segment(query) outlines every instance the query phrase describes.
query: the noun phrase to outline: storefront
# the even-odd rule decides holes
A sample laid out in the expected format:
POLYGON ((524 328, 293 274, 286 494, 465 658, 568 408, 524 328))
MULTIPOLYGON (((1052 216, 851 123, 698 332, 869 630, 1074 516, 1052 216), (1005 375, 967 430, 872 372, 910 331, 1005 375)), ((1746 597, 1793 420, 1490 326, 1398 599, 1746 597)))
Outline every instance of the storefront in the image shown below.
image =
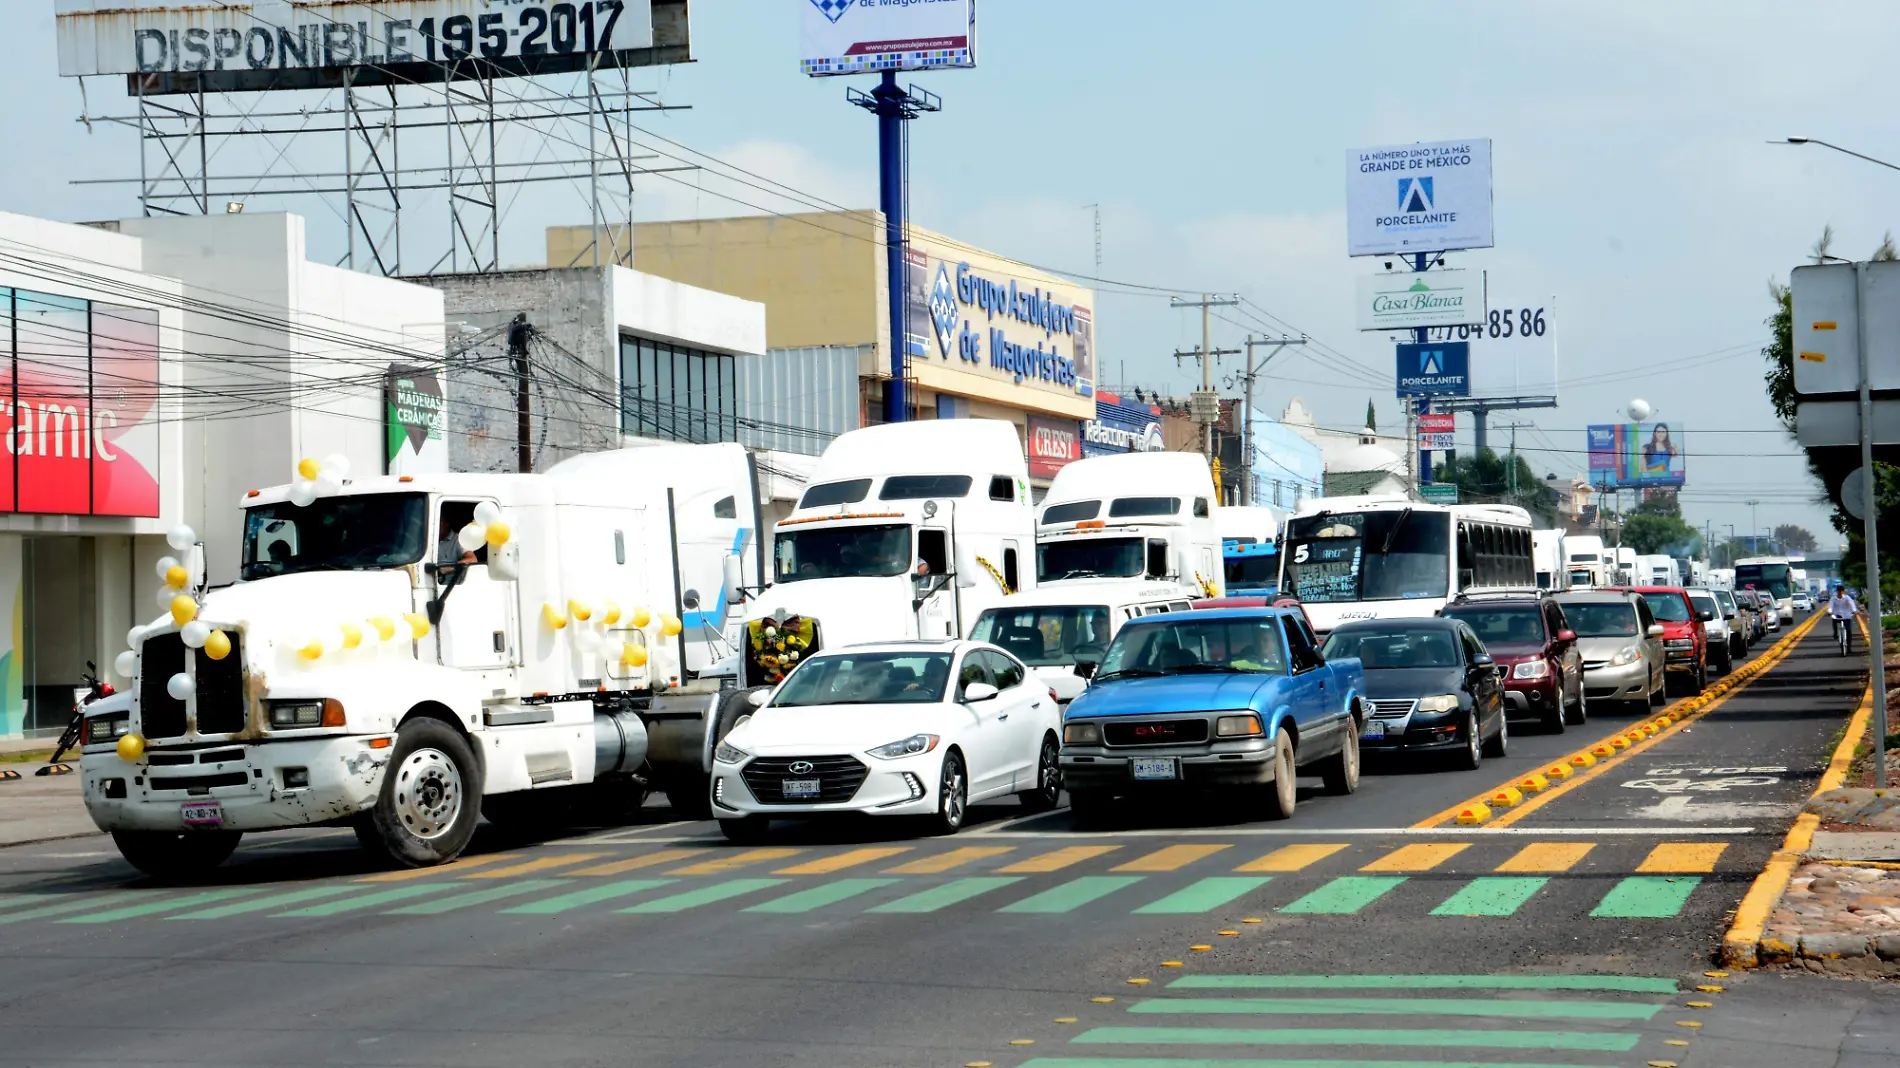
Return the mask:
POLYGON ((1136 402, 1127 402, 1113 394, 1097 391, 1096 398, 1097 418, 1083 424, 1082 454, 1086 456, 1101 456, 1166 450, 1161 424, 1162 415, 1158 406, 1136 402))

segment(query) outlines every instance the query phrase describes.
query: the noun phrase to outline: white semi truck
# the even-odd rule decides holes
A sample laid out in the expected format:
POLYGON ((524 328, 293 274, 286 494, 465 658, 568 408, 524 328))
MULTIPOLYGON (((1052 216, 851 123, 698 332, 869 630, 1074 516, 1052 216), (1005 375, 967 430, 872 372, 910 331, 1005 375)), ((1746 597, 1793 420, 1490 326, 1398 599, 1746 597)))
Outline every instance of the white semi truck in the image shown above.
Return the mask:
POLYGON ((1174 583, 1195 597, 1219 597, 1225 589, 1222 543, 1214 517, 1215 489, 1207 462, 1197 454, 1160 452, 1087 458, 1068 464, 1058 472, 1045 496, 1036 529, 1037 581, 1042 585, 1147 579, 1174 583))
POLYGON ((640 801, 648 783, 703 790, 721 687, 705 673, 737 637, 736 589, 756 574, 756 471, 739 445, 684 445, 621 450, 578 458, 538 475, 449 474, 367 478, 314 490, 309 482, 251 491, 241 503, 244 534, 240 579, 232 586, 180 592, 167 616, 132 632, 128 691, 89 706, 81 768, 87 809, 133 865, 158 876, 185 876, 222 862, 245 832, 329 824, 352 826, 364 845, 414 867, 449 861, 465 847, 482 811, 500 820, 640 801))
POLYGON ((1614 580, 1613 569, 1605 563, 1605 553, 1601 537, 1594 535, 1568 535, 1563 541, 1568 587, 1584 589, 1613 584, 1614 580))

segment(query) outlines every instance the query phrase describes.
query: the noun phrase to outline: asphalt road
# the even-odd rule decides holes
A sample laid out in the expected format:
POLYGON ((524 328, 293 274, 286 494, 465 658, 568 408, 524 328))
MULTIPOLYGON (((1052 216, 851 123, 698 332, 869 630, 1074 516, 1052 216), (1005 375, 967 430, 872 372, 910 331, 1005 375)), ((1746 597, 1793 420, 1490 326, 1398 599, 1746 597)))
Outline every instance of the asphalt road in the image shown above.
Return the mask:
POLYGON ((1860 690, 1858 667, 1835 656, 1818 629, 1785 660, 1700 716, 1645 740, 1476 827, 1460 827, 1445 811, 1632 728, 1632 718, 1598 717, 1561 735, 1513 735, 1510 755, 1475 772, 1373 766, 1354 797, 1304 792, 1296 818, 1285 824, 1232 823, 1207 803, 1179 803, 1112 831, 1076 832, 1064 811, 1027 819, 1012 805, 989 806, 955 839, 913 839, 880 824, 791 829, 769 848, 728 847, 709 823, 673 823, 658 803, 646 823, 523 843, 484 832, 466 860, 428 872, 378 872, 344 831, 256 836, 205 886, 157 889, 137 877, 98 836, 0 850, 0 1064, 852 1066, 1135 1068, 1278 1065, 1889 1065, 1900 1052, 1900 989, 1773 973, 1708 977, 1725 920, 1817 779, 1860 690))

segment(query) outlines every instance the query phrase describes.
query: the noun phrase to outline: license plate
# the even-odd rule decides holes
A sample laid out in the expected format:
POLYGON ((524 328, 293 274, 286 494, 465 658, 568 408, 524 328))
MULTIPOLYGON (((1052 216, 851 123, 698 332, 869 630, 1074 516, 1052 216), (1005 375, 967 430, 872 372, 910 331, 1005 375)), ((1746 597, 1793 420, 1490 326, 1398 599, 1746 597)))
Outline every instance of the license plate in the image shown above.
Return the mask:
POLYGON ((1386 733, 1387 724, 1377 721, 1369 721, 1364 725, 1362 736, 1368 738, 1383 738, 1386 733))
POLYGON ((1176 760, 1171 759, 1135 760, 1131 762, 1133 778, 1139 780, 1173 780, 1178 778, 1176 760))
POLYGON ((223 822, 221 803, 214 801, 209 802, 186 802, 181 805, 182 823, 188 827, 214 827, 221 826, 223 822))
POLYGON ((786 779, 781 782, 782 796, 786 798, 814 798, 820 795, 820 779, 786 779))

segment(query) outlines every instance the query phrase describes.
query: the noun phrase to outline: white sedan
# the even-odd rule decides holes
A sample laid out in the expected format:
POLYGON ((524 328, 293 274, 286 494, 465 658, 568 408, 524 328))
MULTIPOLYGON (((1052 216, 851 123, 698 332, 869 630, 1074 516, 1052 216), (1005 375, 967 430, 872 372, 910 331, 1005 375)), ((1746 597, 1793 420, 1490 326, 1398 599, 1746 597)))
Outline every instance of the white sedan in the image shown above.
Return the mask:
POLYGON ((774 818, 804 818, 834 813, 924 817, 934 833, 953 834, 962 826, 971 803, 1015 793, 1032 811, 1053 808, 1059 792, 1059 710, 1047 686, 1014 657, 992 645, 967 640, 868 644, 819 653, 802 662, 774 691, 755 694, 757 709, 741 719, 715 749, 711 803, 725 836, 736 842, 758 842, 774 818))

